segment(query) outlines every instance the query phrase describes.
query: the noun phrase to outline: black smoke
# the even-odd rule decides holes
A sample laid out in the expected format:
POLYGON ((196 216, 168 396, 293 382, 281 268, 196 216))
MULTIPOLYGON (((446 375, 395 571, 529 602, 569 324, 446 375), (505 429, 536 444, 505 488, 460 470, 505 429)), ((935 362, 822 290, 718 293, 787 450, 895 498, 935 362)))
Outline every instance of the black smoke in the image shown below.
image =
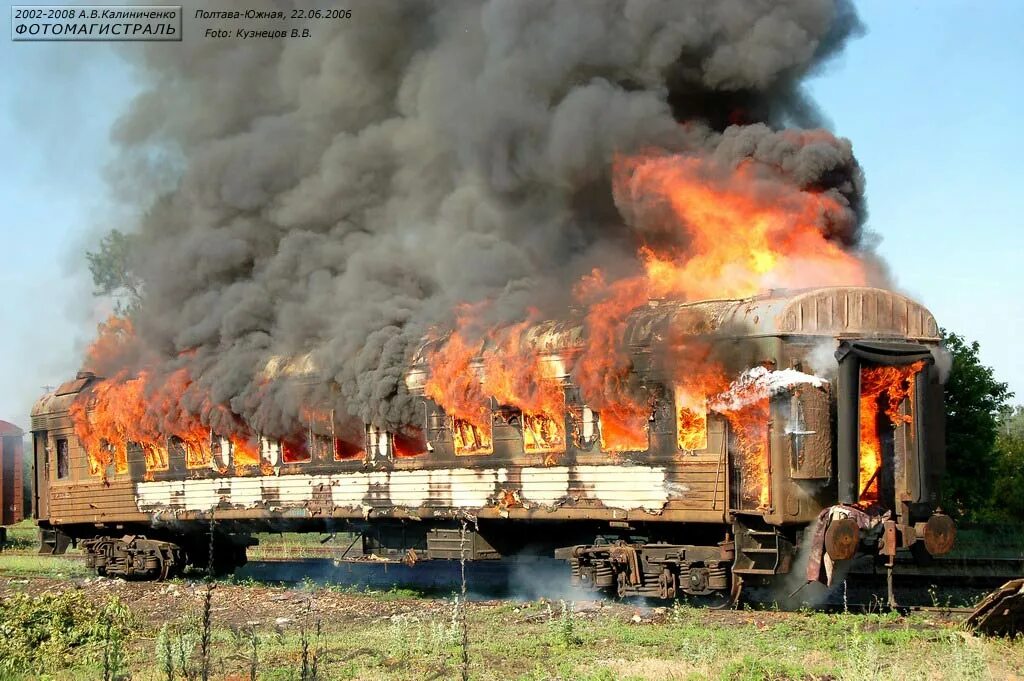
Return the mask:
POLYGON ((834 193, 849 211, 830 236, 850 249, 861 244, 863 178, 848 141, 824 133, 803 138, 779 131, 786 127, 816 127, 822 122, 801 84, 862 29, 850 0, 595 0, 586 2, 373 0, 353 3, 351 20, 314 23, 310 39, 247 40, 203 38, 208 22, 187 20, 183 44, 153 44, 125 54, 137 63, 145 87, 113 131, 121 152, 114 172, 118 194, 139 207, 139 268, 146 290, 135 320, 137 334, 165 370, 185 366, 198 384, 190 406, 201 411, 207 392, 269 434, 292 429, 301 403, 312 399, 379 426, 408 422, 414 414, 403 384, 403 363, 428 328, 449 323, 459 302, 490 300, 485 313, 495 321, 522 319, 530 305, 551 316, 565 314, 574 281, 597 265, 618 272, 633 264, 638 236, 617 211, 611 191, 611 161, 616 154, 647 150, 706 153, 727 164, 750 158, 782 168, 795 184, 834 193), (267 382, 263 370, 270 358, 311 356, 315 378, 298 386, 267 382))

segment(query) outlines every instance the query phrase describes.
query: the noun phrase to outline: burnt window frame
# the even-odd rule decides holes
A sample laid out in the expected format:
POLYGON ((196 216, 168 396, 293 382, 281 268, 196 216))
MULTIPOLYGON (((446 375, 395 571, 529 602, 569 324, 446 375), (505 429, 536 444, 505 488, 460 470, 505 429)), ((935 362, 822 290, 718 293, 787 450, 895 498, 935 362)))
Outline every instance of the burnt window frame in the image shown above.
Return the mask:
POLYGON ((70 460, 70 448, 68 438, 64 437, 55 439, 55 472, 57 480, 65 480, 70 479, 71 475, 70 460), (63 443, 63 452, 60 444, 63 443))

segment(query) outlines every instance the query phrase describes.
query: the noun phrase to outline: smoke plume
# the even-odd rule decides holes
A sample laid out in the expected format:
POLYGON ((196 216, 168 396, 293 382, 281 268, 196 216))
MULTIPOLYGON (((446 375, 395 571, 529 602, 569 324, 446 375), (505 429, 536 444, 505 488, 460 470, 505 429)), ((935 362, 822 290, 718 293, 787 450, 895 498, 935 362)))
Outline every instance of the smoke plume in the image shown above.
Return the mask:
POLYGON ((604 0, 588 2, 353 1, 350 21, 316 23, 312 38, 268 40, 206 39, 200 30, 186 30, 183 44, 152 44, 128 55, 137 60, 145 87, 115 127, 117 191, 140 208, 137 268, 146 288, 133 325, 144 352, 124 352, 124 362, 146 362, 157 374, 186 367, 195 382, 187 407, 201 412, 210 402, 226 404, 264 433, 284 433, 294 426, 302 402, 315 401, 381 427, 409 422, 415 414, 403 383, 403 365, 428 328, 450 324, 457 304, 487 300, 486 322, 521 321, 532 306, 545 315, 565 315, 574 283, 597 266, 614 276, 636 268, 637 245, 659 237, 655 219, 641 218, 612 191, 613 159, 646 151, 701 154, 725 169, 754 164, 796 187, 822 192, 841 208, 828 222, 826 237, 848 251, 862 248, 864 179, 849 142, 826 131, 801 84, 862 29, 850 0, 604 0), (317 377, 297 388, 267 381, 262 371, 272 356, 308 356, 317 377))

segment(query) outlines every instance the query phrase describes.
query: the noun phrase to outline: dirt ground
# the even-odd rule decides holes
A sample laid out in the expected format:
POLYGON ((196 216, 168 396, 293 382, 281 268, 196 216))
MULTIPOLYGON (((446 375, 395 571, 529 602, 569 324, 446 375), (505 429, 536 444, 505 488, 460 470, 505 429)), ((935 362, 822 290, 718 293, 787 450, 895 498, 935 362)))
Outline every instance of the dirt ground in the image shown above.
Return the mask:
MULTIPOLYGON (((325 629, 330 630, 412 616, 420 618, 443 617, 452 610, 451 599, 425 596, 406 590, 384 591, 357 591, 319 586, 278 586, 255 583, 239 584, 215 582, 212 613, 219 625, 226 627, 250 625, 284 627, 305 617, 308 610, 321 617, 325 629)), ((129 605, 138 622, 157 628, 171 616, 201 609, 206 585, 204 581, 135 582, 99 577, 33 577, 0 577, 0 598, 16 593, 40 594, 61 592, 71 589, 80 590, 100 604, 115 596, 129 605)), ((672 608, 635 602, 619 602, 608 599, 574 602, 574 616, 580 620, 597 618, 617 620, 625 624, 658 624, 666 622, 672 615, 672 608)), ((750 626, 762 628, 784 621, 795 614, 770 610, 718 610, 702 609, 704 622, 720 626, 750 626)), ((511 607, 511 616, 524 622, 539 621, 549 616, 543 599, 511 607)), ((471 608, 479 613, 500 609, 508 615, 509 600, 473 600, 471 608)), ((962 613, 937 611, 927 613, 927 619, 938 624, 954 624, 966 617, 962 613)), ((554 602, 555 611, 562 606, 554 602)))
MULTIPOLYGON (((319 679, 393 679, 458 678, 464 669, 472 679, 521 680, 724 679, 730 681, 856 679, 1020 679, 1024 670, 1024 642, 983 639, 958 629, 963 613, 931 612, 902 616, 897 613, 841 614, 746 609, 719 611, 681 605, 669 606, 602 600, 552 601, 475 600, 457 607, 451 595, 433 596, 407 589, 365 591, 307 583, 288 586, 221 581, 213 584, 210 614, 213 628, 211 679, 250 679, 247 630, 257 632, 259 679, 297 679, 311 626, 318 622, 323 630, 314 640, 322 668, 319 679), (463 618, 467 638, 463 639, 457 619, 463 618)), ((116 597, 130 608, 134 622, 126 648, 128 677, 136 681, 166 679, 157 663, 161 628, 201 613, 207 584, 199 579, 159 583, 88 577, 66 575, 0 575, 0 600, 16 594, 61 594, 73 589, 98 605, 116 597)), ((51 673, 51 679, 99 678, 95 654, 92 661, 51 673)))

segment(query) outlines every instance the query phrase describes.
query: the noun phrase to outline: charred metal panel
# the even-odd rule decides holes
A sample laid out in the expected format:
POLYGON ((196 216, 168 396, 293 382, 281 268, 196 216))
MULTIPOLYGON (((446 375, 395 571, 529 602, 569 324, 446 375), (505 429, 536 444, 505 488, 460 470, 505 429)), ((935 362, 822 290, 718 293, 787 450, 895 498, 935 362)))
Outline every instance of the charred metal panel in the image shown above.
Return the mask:
POLYGON ((843 287, 815 290, 790 299, 781 313, 777 332, 826 335, 839 334, 862 334, 868 336, 892 335, 918 339, 928 338, 938 339, 938 330, 934 317, 922 306, 901 295, 880 289, 857 287, 843 287))
POLYGON ((839 366, 837 388, 837 423, 836 450, 837 472, 837 499, 840 504, 855 504, 859 498, 859 403, 860 381, 860 361, 855 353, 837 351, 839 366))
POLYGON ((781 430, 780 442, 784 460, 789 463, 789 476, 798 480, 828 480, 832 474, 831 422, 829 393, 827 388, 819 388, 804 383, 794 388, 790 394, 781 396, 774 400, 775 416, 781 430))
POLYGON ((500 558, 500 554, 477 532, 457 529, 437 528, 430 531, 426 534, 427 552, 427 557, 431 559, 465 560, 487 560, 500 558))
POLYGON ((918 415, 919 430, 918 463, 920 485, 917 502, 935 507, 941 500, 941 480, 946 468, 945 421, 944 390, 940 380, 939 368, 933 365, 928 365, 919 374, 917 380, 917 392, 922 409, 918 415))

